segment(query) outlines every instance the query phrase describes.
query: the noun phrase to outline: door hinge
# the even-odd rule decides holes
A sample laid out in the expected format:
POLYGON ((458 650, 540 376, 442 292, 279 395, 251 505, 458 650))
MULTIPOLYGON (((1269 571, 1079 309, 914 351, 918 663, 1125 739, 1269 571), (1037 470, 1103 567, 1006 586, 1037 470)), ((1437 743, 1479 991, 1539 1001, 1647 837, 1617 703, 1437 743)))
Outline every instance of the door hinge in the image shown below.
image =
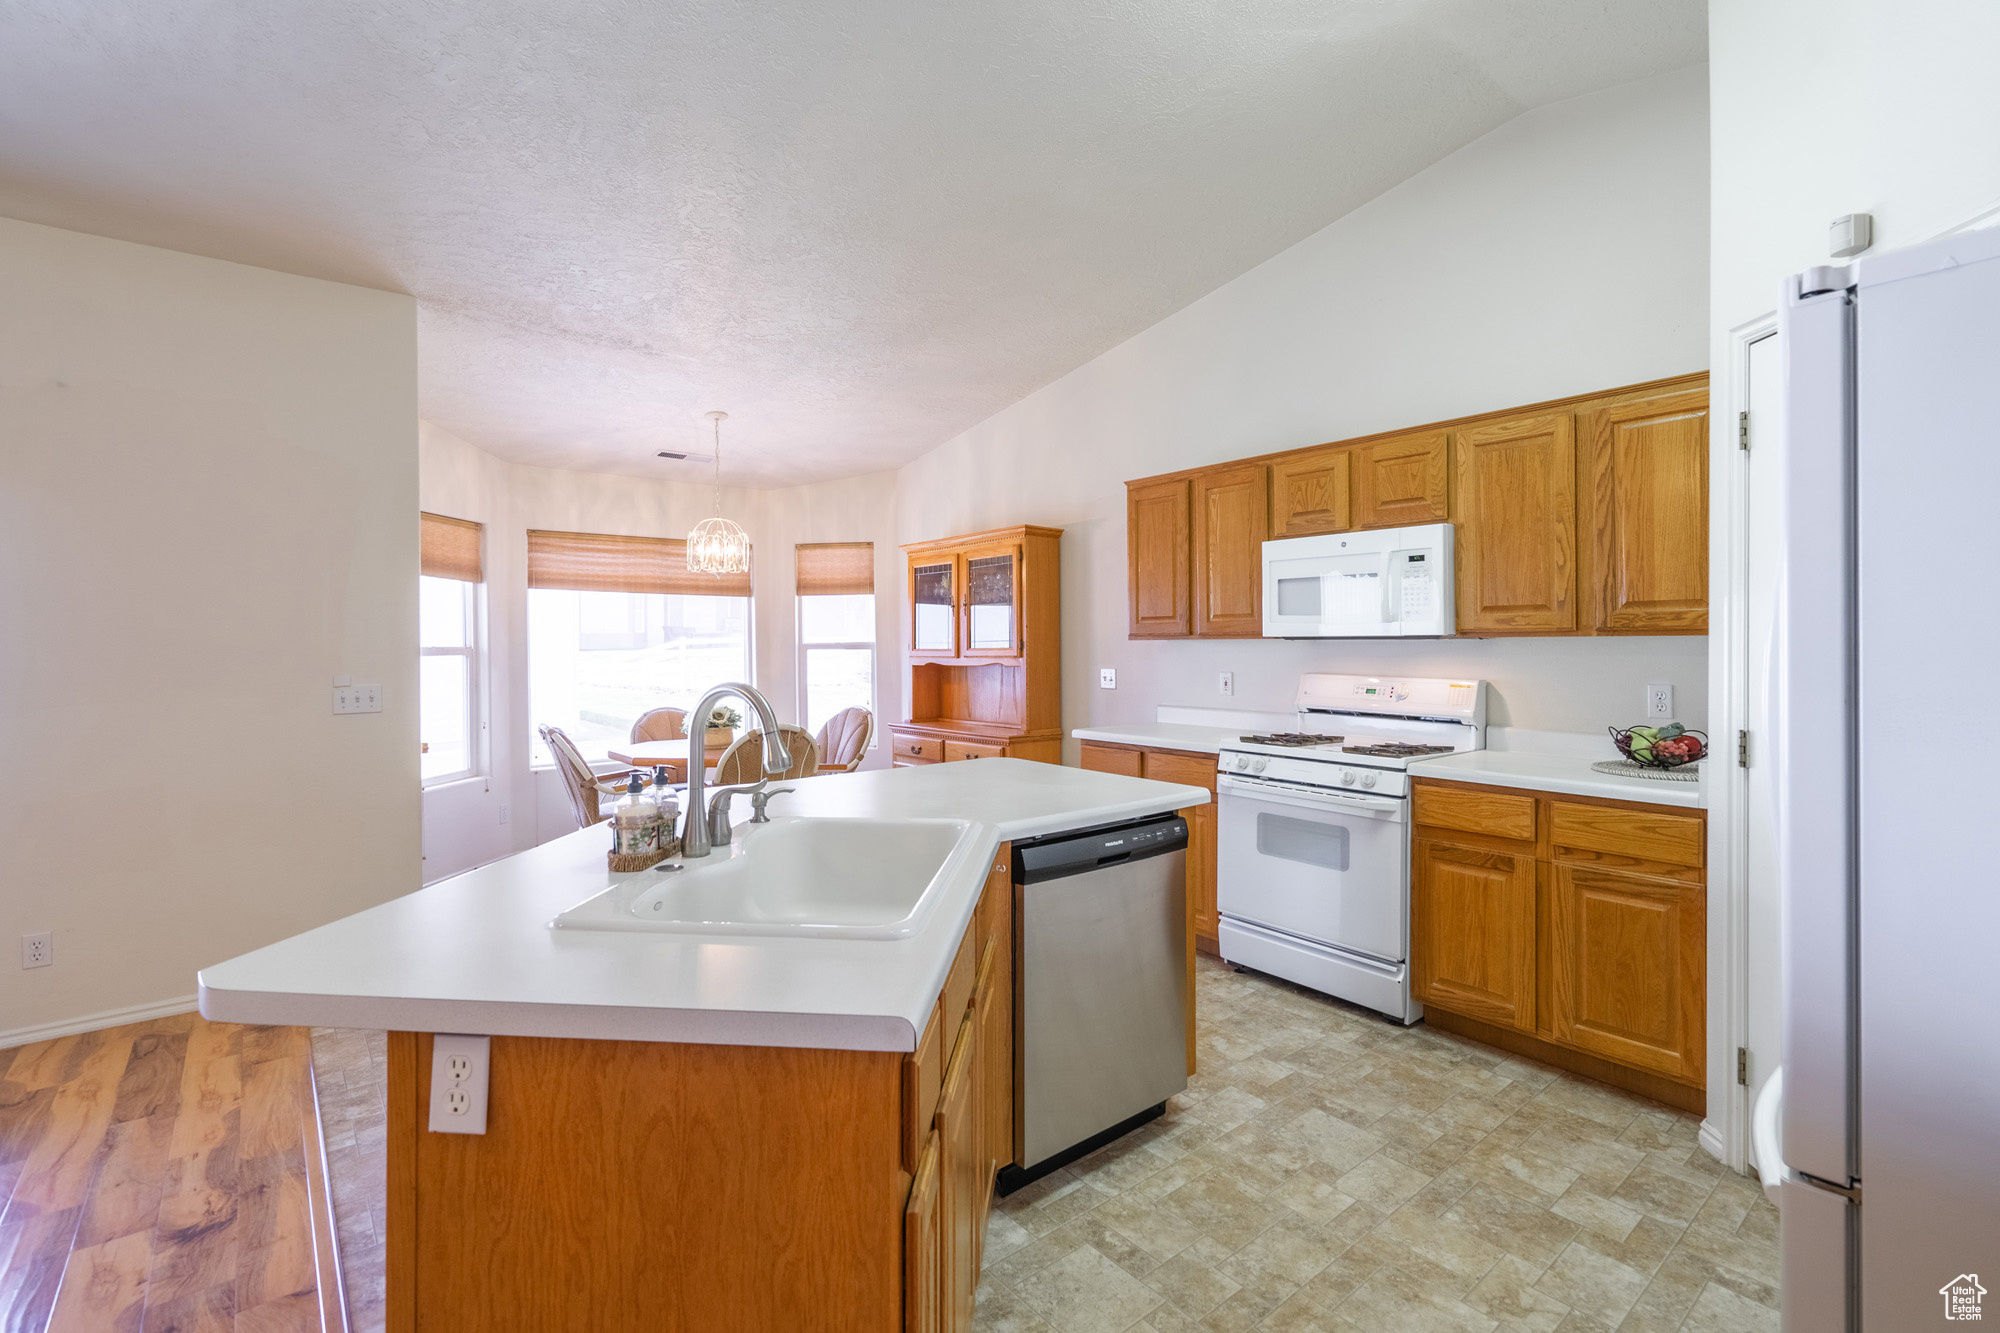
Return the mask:
POLYGON ((1750 446, 1750 434, 1749 423, 1750 415, 1747 410, 1739 411, 1738 427, 1739 449, 1748 450, 1750 446))
POLYGON ((1748 730, 1739 730, 1737 738, 1737 762, 1740 768, 1749 768, 1748 749, 1748 730))
POLYGON ((1738 1085, 1748 1086, 1748 1061, 1749 1053, 1746 1047, 1738 1047, 1736 1051, 1736 1081, 1738 1085))

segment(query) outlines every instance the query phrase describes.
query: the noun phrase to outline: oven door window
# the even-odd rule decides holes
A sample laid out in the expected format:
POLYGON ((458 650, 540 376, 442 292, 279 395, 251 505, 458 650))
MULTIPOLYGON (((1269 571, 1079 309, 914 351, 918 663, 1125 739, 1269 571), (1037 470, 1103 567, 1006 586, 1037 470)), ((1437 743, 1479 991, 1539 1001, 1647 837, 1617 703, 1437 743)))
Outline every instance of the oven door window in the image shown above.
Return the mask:
POLYGON ((1257 854, 1335 871, 1346 871, 1349 867, 1350 837, 1348 827, 1262 810, 1256 817, 1256 846, 1257 854))

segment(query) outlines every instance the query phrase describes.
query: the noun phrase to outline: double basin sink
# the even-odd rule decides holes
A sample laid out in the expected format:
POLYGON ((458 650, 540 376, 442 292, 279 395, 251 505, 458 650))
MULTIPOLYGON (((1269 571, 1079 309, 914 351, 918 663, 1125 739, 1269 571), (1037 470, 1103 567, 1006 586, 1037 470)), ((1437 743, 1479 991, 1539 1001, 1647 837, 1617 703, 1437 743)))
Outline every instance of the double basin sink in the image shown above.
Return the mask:
POLYGON ((611 887, 557 916, 550 925, 564 929, 892 940, 909 937, 922 927, 944 889, 979 851, 978 825, 969 820, 782 817, 737 827, 733 841, 700 859, 666 862, 653 870, 615 877, 611 887))

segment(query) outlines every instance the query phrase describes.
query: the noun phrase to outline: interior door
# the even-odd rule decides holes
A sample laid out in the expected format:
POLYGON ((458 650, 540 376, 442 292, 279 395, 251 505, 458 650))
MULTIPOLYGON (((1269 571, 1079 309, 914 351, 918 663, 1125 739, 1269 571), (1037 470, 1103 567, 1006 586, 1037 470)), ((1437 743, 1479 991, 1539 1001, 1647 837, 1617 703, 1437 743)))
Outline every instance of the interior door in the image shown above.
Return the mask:
MULTIPOLYGON (((1778 497, 1782 477, 1784 436, 1776 334, 1749 344, 1746 392, 1749 448, 1741 456, 1748 476, 1744 487, 1744 677, 1741 683, 1741 727, 1746 733, 1745 799, 1741 813, 1746 835, 1746 1003, 1748 1063, 1745 1108, 1750 1106, 1780 1062, 1782 970, 1775 819, 1776 801, 1772 704, 1777 626, 1777 587, 1780 546, 1778 497)), ((1717 735, 1718 763, 1732 763, 1733 736, 1717 735)))

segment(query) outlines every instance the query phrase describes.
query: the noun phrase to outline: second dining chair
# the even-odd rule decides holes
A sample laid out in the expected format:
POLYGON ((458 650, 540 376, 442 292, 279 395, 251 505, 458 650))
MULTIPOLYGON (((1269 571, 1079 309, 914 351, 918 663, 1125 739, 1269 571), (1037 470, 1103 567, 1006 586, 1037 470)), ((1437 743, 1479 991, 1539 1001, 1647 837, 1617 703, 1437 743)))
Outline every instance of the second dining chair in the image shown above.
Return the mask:
POLYGON ((855 771, 864 759, 872 736, 874 721, 870 710, 858 706, 844 709, 834 715, 824 724, 815 740, 819 756, 818 773, 823 774, 855 771))
MULTIPOLYGON (((752 728, 732 744, 717 763, 712 780, 716 786, 754 782, 762 773, 762 732, 752 728)), ((781 779, 801 778, 813 774, 817 764, 817 752, 812 736, 801 727, 781 725, 778 731, 791 759, 781 779)), ((781 780, 780 775, 772 775, 772 781, 781 780)))
POLYGON ((631 729, 629 740, 634 743, 679 739, 686 736, 686 710, 664 707, 650 710, 635 721, 631 729))

